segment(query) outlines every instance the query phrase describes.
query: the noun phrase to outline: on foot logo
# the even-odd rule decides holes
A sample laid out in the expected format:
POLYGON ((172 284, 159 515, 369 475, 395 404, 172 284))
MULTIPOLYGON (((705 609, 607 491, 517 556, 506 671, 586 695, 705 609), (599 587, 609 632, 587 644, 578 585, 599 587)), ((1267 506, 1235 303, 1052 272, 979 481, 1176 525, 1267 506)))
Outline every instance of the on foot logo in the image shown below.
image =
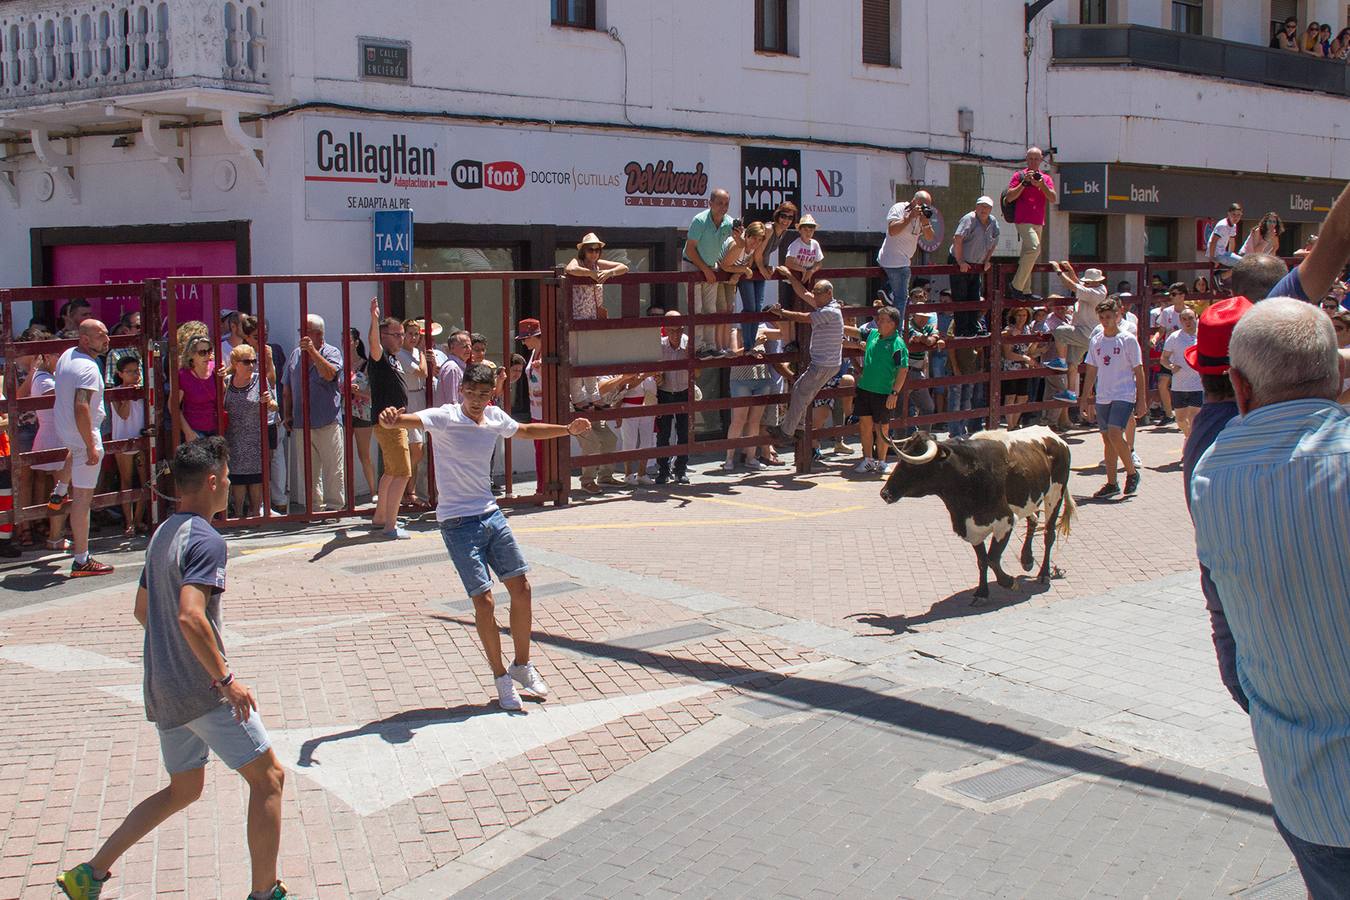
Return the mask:
POLYGON ((454 184, 461 189, 479 189, 484 187, 507 192, 520 190, 526 183, 525 170, 518 163, 511 161, 498 161, 485 164, 477 160, 463 159, 456 162, 451 168, 451 177, 454 184))

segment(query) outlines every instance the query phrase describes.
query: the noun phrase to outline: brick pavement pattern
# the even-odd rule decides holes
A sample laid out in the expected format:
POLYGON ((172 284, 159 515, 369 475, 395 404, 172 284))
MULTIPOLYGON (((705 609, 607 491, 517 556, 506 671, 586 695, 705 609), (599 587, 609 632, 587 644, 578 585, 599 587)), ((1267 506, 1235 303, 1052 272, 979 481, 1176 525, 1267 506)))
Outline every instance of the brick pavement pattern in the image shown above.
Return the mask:
MULTIPOLYGON (((943 702, 973 702, 972 736, 1021 720, 1028 734, 1049 735, 1045 721, 1154 754, 1159 768, 1233 766, 1237 788, 1206 773, 1210 787, 1259 798, 1261 781, 1209 660, 1203 610, 1182 588, 1195 563, 1176 467, 1178 436, 1144 430, 1139 445, 1148 468, 1141 497, 1108 504, 1082 503, 1074 534, 1055 548, 1066 579, 1016 592, 994 589, 990 608, 971 610, 975 554, 952 534, 945 510, 932 498, 883 507, 876 482, 841 478, 845 462, 806 478, 700 475, 690 488, 620 492, 563 509, 517 511, 510 518, 534 565, 536 662, 554 690, 547 704, 512 717, 499 712, 458 583, 434 527, 418 525, 415 540, 393 545, 329 526, 295 534, 234 537, 224 620, 231 664, 252 688, 287 769, 281 872, 301 897, 376 897, 412 883, 653 754, 791 675, 831 661, 943 693, 943 702), (1127 692, 1093 680, 1120 675, 1101 667, 1113 649, 1082 638, 1106 632, 1106 619, 1071 615, 1081 602, 1146 645, 1157 635, 1180 633, 1178 670, 1157 673, 1207 686, 1194 692, 1143 672, 1127 692), (1157 618, 1124 609, 1140 602, 1103 593, 1117 585, 1163 591, 1157 618), (637 650, 647 635, 682 625, 707 625, 698 636, 637 650)), ((156 737, 140 706, 140 630, 131 616, 133 587, 73 583, 61 599, 0 611, 0 701, 9 714, 0 726, 0 897, 50 897, 57 866, 87 856, 138 800, 165 784, 156 737)), ((240 897, 247 893, 243 781, 213 761, 203 799, 125 856, 105 897, 240 897)), ((1196 830, 1226 848, 1233 834, 1252 834, 1257 873, 1288 867, 1265 843, 1274 833, 1262 815, 1223 818, 1189 799, 1176 808, 1157 799, 1165 832, 1177 841, 1196 830)), ((810 735, 827 728, 906 760, 910 750, 885 750, 891 741, 922 742, 922 716, 905 726, 853 715, 756 729, 756 734, 810 735)), ((1074 446, 1078 497, 1096 489, 1100 444, 1085 433, 1074 446)), ((946 739, 944 772, 986 752, 946 739)), ((937 831, 963 814, 940 806, 911 822, 937 831)), ((813 829, 825 839, 847 817, 838 812, 813 829)), ((1112 830, 1126 845, 1156 838, 1137 821, 1135 838, 1112 830)), ((788 794, 818 795, 824 785, 789 784, 788 794)), ((1050 801, 1045 817, 1071 814, 1050 801)))

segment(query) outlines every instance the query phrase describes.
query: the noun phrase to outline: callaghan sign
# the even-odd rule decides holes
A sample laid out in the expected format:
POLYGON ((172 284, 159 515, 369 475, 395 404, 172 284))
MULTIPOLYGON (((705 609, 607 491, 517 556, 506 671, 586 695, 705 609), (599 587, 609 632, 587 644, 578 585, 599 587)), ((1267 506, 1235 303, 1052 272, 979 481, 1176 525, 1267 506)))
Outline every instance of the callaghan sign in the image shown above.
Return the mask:
POLYGON ((558 225, 687 227, 694 212, 706 207, 713 185, 710 145, 704 142, 478 126, 367 117, 304 116, 306 218, 313 220, 368 220, 372 211, 417 209, 419 222, 532 223, 545 216, 558 225))
POLYGON ((1085 163, 1059 166, 1060 209, 1065 211, 1147 215, 1173 217, 1217 218, 1223 215, 1231 202, 1239 202, 1253 221, 1271 210, 1290 222, 1321 222, 1344 186, 1342 182, 1320 181, 1284 181, 1263 177, 1240 177, 1085 163))

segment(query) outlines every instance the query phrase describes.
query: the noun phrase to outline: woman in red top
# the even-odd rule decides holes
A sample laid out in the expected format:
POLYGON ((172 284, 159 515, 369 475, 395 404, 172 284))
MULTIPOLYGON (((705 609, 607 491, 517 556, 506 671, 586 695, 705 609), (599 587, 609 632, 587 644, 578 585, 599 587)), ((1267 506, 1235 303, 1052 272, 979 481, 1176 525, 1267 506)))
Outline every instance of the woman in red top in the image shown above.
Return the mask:
POLYGON ((181 429, 184 442, 195 440, 199 437, 215 435, 218 427, 217 410, 219 400, 214 376, 215 370, 214 353, 210 338, 205 335, 198 335, 189 339, 180 359, 177 389, 170 395, 170 414, 181 429))

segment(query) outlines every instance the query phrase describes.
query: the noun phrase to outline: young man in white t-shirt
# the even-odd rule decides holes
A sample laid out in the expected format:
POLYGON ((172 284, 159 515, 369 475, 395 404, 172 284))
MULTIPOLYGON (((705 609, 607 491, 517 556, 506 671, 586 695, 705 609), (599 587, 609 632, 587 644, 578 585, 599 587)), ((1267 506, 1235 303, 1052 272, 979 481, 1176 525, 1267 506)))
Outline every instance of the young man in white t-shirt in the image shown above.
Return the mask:
POLYGON ((1216 223, 1212 229, 1207 246, 1207 256, 1209 261, 1217 265, 1231 267, 1236 265, 1242 258, 1237 252, 1237 241, 1240 236, 1240 227, 1243 215, 1243 207, 1238 203, 1232 203, 1225 218, 1216 223))
POLYGON ((78 326, 78 346, 65 350, 54 369, 55 395, 52 420, 59 440, 69 451, 70 478, 72 503, 69 515, 74 558, 70 577, 83 577, 110 574, 114 567, 94 560, 88 552, 91 504, 103 462, 101 427, 105 414, 103 398, 104 375, 97 358, 109 349, 109 336, 105 324, 96 319, 87 319, 78 326))
MULTIPOLYGON (((1160 351, 1168 337, 1181 328, 1181 318, 1186 309, 1186 286, 1180 282, 1175 282, 1168 289, 1168 295, 1171 305, 1158 308, 1151 315, 1151 339, 1154 346, 1160 351)), ((1162 425, 1170 424, 1175 419, 1172 396, 1172 372, 1165 364, 1158 373, 1158 391, 1163 413, 1162 425)))
POLYGON ((566 426, 543 423, 520 424, 491 402, 507 381, 507 371, 480 364, 468 366, 461 381, 459 401, 411 414, 401 409, 387 408, 378 415, 380 428, 423 429, 435 439, 434 465, 439 498, 436 514, 444 542, 469 596, 473 599, 476 628, 492 670, 501 709, 518 711, 522 705, 514 682, 533 695, 543 698, 549 690, 530 661, 531 589, 525 574, 530 571, 491 489, 491 461, 498 437, 509 439, 514 436, 542 440, 582 435, 591 429, 590 421, 579 417, 566 426), (511 599, 510 622, 515 657, 509 668, 504 664, 491 587, 494 573, 506 587, 511 599))
POLYGON ((1092 496, 1099 499, 1114 496, 1121 492, 1117 482, 1117 462, 1122 463, 1126 471, 1125 494, 1132 494, 1137 490, 1140 475, 1124 433, 1132 418, 1142 417, 1146 409, 1146 385, 1140 348, 1136 337, 1119 328, 1120 309, 1116 299, 1107 299, 1098 304, 1097 311, 1103 332, 1094 335, 1090 343, 1086 363, 1087 368, 1080 400, 1082 413, 1086 415, 1089 403, 1094 394, 1097 420, 1105 448, 1106 484, 1092 496))

